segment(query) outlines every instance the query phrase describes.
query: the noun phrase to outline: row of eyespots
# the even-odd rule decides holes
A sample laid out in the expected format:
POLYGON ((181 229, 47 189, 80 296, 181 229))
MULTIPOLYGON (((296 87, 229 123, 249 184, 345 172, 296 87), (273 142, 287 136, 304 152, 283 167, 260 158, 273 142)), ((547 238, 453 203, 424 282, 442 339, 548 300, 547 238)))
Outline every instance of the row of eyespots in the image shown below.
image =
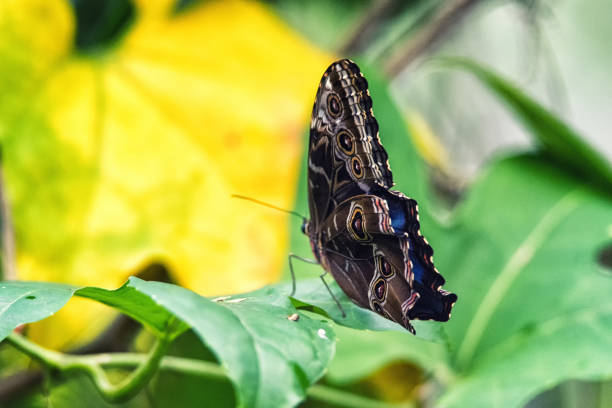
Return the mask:
POLYGON ((391 278, 395 273, 394 268, 389 263, 383 256, 377 256, 375 261, 376 263, 376 270, 382 275, 376 280, 374 284, 374 288, 373 292, 379 301, 384 302, 386 297, 387 291, 387 283, 385 278, 391 278))
MULTIPOLYGON (((349 156, 353 155, 355 150, 354 138, 350 131, 345 129, 341 129, 336 135, 336 142, 341 151, 345 154, 349 156)), ((350 168, 353 175, 356 179, 361 179, 364 175, 363 165, 361 159, 357 156, 353 156, 350 160, 350 168)))
MULTIPOLYGON (((355 151, 355 147, 354 138, 350 131, 345 129, 341 129, 336 135, 336 142, 341 151, 345 154, 349 156, 353 155, 355 151)), ((361 179, 364 175, 363 165, 361 159, 357 156, 353 156, 350 160, 350 168, 353 175, 356 179, 361 179)))
MULTIPOLYGON (((388 283, 387 279, 395 275, 395 269, 382 255, 378 254, 375 259, 375 268, 376 272, 370 291, 370 306, 372 310, 384 317, 389 319, 394 320, 384 309, 383 305, 386 301, 386 297, 388 293, 388 283)), ((414 327, 410 324, 410 320, 408 316, 409 311, 414 305, 420 296, 418 292, 412 290, 410 297, 403 302, 401 306, 403 317, 401 324, 413 334, 415 334, 414 327)))
MULTIPOLYGON (((345 129, 341 129, 336 135, 336 142, 340 149, 346 154, 350 156, 354 154, 355 148, 354 137, 351 132, 345 129)), ((327 98, 327 112, 331 117, 336 119, 340 117, 342 113, 342 104, 338 96, 334 93, 330 93, 327 98)), ((364 174, 363 165, 360 158, 356 156, 351 158, 350 167, 353 176, 357 179, 363 178, 364 174)))

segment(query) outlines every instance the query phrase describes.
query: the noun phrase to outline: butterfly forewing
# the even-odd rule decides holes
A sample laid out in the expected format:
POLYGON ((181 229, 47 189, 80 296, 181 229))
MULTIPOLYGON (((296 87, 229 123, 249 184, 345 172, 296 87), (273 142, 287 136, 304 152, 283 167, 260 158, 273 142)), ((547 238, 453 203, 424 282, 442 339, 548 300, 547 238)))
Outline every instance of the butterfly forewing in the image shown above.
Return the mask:
POLYGON ((335 62, 325 71, 318 88, 312 114, 308 160, 308 184, 310 213, 311 217, 306 230, 316 257, 325 269, 330 272, 343 290, 354 302, 401 324, 414 333, 409 319, 429 319, 447 321, 457 296, 441 289, 444 280, 434 267, 432 257, 433 251, 421 234, 415 201, 398 192, 389 190, 393 183, 387 155, 379 139, 378 124, 372 113, 372 102, 366 80, 355 63, 346 59, 335 62))
POLYGON ((348 60, 343 60, 331 65, 325 72, 319 86, 314 104, 311 124, 308 165, 309 185, 309 200, 311 219, 315 222, 320 222, 331 213, 337 204, 357 194, 367 193, 373 184, 388 189, 393 185, 391 172, 388 166, 387 155, 378 138, 378 124, 371 111, 372 102, 367 87, 367 82, 355 64, 348 60))

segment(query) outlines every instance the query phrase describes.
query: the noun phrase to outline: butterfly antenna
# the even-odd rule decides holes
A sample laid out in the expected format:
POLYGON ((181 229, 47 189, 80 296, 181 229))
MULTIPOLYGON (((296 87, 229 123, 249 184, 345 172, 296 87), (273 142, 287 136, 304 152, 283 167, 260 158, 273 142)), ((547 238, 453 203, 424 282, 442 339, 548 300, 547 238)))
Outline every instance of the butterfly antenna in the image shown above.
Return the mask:
POLYGON ((232 198, 237 198, 249 201, 280 211, 285 212, 298 217, 305 220, 307 218, 306 217, 294 211, 284 209, 265 202, 260 201, 256 199, 250 197, 234 194, 231 195, 232 198))

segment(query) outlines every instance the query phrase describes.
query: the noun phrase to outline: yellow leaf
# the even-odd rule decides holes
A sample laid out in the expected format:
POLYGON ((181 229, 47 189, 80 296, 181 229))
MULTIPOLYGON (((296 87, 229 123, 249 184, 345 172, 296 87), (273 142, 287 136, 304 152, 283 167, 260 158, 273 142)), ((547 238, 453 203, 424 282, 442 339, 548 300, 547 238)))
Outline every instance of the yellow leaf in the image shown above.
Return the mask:
POLYGON ((414 110, 407 111, 407 124, 414 143, 419 153, 428 164, 444 172, 448 172, 449 155, 447 151, 425 119, 420 113, 414 110))
MULTIPOLYGON (((79 55, 72 49, 73 15, 64 0, 3 1, 0 17, 0 42, 0 60, 11 62, 0 68, 0 89, 3 101, 0 105, 0 139, 3 145, 6 186, 13 210, 17 241, 19 278, 116 288, 130 275, 154 260, 164 262, 177 282, 206 296, 250 290, 279 279, 280 264, 286 260, 287 215, 231 198, 233 193, 251 196, 287 208, 292 207, 304 129, 320 75, 332 58, 307 44, 260 4, 240 1, 211 1, 174 16, 167 12, 169 2, 139 2, 141 13, 116 47, 96 56, 79 55), (44 17, 30 11, 44 9, 44 17), (16 23, 29 29, 16 29, 16 23)), ((31 326, 32 336, 50 346, 65 346, 82 329, 90 336, 111 316, 96 308, 72 303, 55 317, 31 326)))

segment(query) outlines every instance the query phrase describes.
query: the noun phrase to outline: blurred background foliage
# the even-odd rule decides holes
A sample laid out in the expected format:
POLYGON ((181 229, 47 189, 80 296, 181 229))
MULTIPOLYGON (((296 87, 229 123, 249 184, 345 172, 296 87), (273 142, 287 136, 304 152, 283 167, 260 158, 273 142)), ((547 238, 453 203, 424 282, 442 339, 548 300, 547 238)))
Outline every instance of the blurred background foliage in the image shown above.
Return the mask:
MULTIPOLYGON (((131 274, 175 282, 207 296, 251 290, 287 276, 286 257, 289 250, 308 257, 310 249, 296 219, 229 197, 238 193, 306 213, 305 150, 310 109, 320 76, 329 63, 339 57, 355 57, 369 80, 376 114, 398 188, 419 201, 424 233, 435 249, 436 264, 460 299, 447 328, 448 344, 429 343, 402 333, 358 331, 337 327, 337 355, 322 382, 375 400, 407 406, 455 406, 606 407, 612 403, 612 321, 610 256, 612 241, 612 141, 609 134, 612 87, 612 55, 609 51, 611 5, 606 0, 580 1, 513 0, 314 1, 180 1, 5 0, 0 3, 0 137, 4 186, 15 234, 15 263, 4 258, 3 279, 43 280, 116 288, 131 274), (445 55, 462 56, 461 60, 430 59, 445 55)), ((27 327, 28 335, 44 345, 64 349, 95 350, 102 339, 115 341, 114 346, 145 350, 150 339, 94 303, 74 300, 54 317, 27 327)), ((0 345, 0 396, 12 395, 12 403, 70 406, 88 400, 87 406, 105 406, 82 378, 32 386, 34 398, 23 393, 16 399, 12 380, 28 362, 8 348, 0 345)), ((150 389, 127 406, 167 406, 180 399, 183 406, 233 406, 230 386, 160 373, 150 389)), ((211 354, 186 335, 172 352, 211 360, 211 354)), ((299 276, 315 276, 318 267, 300 266, 299 276)), ((304 406, 323 406, 317 401, 306 401, 304 406)))
MULTIPOLYGON (((253 209, 230 196, 235 192, 291 207, 300 152, 302 131, 309 109, 313 83, 317 83, 321 69, 331 58, 302 40, 264 7, 256 3, 217 2, 172 15, 174 3, 87 2, 43 1, 24 2, 3 2, 4 43, 2 140, 7 194, 11 200, 17 245, 17 276, 22 279, 58 281, 115 288, 152 261, 164 264, 176 282, 210 296, 253 289, 278 279, 280 266, 286 255, 286 222, 283 215, 253 209)), ((94 334, 109 320, 106 312, 75 304, 53 319, 32 326, 32 336, 56 348, 76 339, 65 334, 71 324, 81 333, 94 334)))

